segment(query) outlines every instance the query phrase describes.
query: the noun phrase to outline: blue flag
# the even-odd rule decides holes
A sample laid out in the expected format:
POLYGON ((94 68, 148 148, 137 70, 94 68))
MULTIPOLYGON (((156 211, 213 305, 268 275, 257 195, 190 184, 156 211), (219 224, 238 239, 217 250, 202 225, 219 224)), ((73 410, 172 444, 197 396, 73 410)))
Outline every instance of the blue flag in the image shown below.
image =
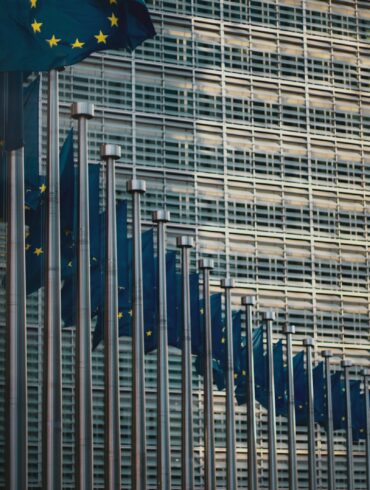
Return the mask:
POLYGON ((40 0, 0 0, 0 71, 44 71, 77 63, 92 53, 103 50, 124 48, 133 49, 145 40, 154 36, 155 31, 145 4, 143 0, 56 0, 52 1, 40 0))
POLYGON ((274 371, 275 393, 275 398, 276 414, 279 415, 287 416, 288 411, 287 390, 287 371, 284 365, 283 356, 283 343, 281 339, 273 345, 273 349, 274 371))
POLYGON ((305 369, 304 360, 305 358, 304 351, 300 351, 295 355, 293 359, 294 381, 295 409, 296 420, 296 424, 300 426, 306 426, 307 424, 308 409, 307 390, 307 374, 305 369))
POLYGON ((366 416, 365 395, 370 396, 367 390, 362 394, 360 391, 361 382, 357 380, 350 382, 351 398, 352 421, 353 441, 358 441, 366 438, 366 416))
MULTIPOLYGON (((18 149, 22 147, 24 143, 23 132, 23 75, 20 71, 16 73, 0 73, 0 148, 4 151, 9 151, 18 149)), ((7 45, 6 41, 0 41, 1 54, 8 46, 11 50, 12 46, 7 45)), ((0 2, 0 19, 3 8, 1 0, 0 2)), ((3 26, 1 26, 0 31, 1 32, 3 26)), ((14 4, 16 8, 16 2, 14 4)))
POLYGON ((326 415, 326 390, 325 385, 324 364, 322 360, 313 370, 314 399, 314 403, 315 421, 321 425, 325 427, 326 415))
POLYGON ((332 399, 333 421, 333 426, 334 430, 338 430, 345 429, 346 425, 346 409, 345 388, 345 384, 342 378, 342 371, 337 371, 331 375, 332 399))
POLYGON ((267 409, 268 403, 268 381, 267 362, 267 358, 264 351, 264 330, 263 326, 261 326, 255 330, 253 336, 254 363, 255 377, 255 392, 256 400, 263 406, 267 409))

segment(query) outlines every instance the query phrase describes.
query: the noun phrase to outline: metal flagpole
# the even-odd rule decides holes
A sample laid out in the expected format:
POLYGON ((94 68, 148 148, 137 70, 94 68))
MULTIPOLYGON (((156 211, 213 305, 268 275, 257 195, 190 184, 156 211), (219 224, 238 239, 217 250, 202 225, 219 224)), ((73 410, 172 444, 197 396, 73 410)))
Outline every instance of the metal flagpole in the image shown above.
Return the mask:
POLYGON ((210 287, 209 283, 210 272, 214 267, 214 261, 211 259, 201 259, 199 262, 199 268, 203 273, 203 289, 204 311, 204 336, 205 340, 204 365, 204 419, 205 461, 205 471, 204 475, 205 483, 205 490, 216 490, 215 450, 214 416, 213 415, 213 366, 212 343, 211 308, 210 301, 210 287))
POLYGON ((6 422, 5 426, 6 436, 5 454, 6 460, 5 484, 7 489, 24 490, 28 489, 28 438, 27 377, 27 353, 25 261, 25 228, 24 205, 24 149, 11 150, 7 155, 8 195, 7 216, 7 287, 6 358, 6 422))
POLYGON ((238 486, 237 478, 236 459, 236 445, 235 422, 234 393, 234 367, 233 344, 232 318, 231 303, 231 290, 234 286, 234 280, 230 278, 221 279, 221 287, 225 289, 225 306, 226 328, 226 333, 227 337, 226 344, 227 351, 226 356, 227 369, 226 374, 226 454, 227 476, 227 490, 237 490, 238 486))
POLYGON ((93 441, 92 418, 92 384, 91 361, 91 317, 90 282, 90 250, 88 161, 87 120, 94 116, 94 105, 87 102, 78 102, 71 105, 71 117, 78 120, 79 134, 79 202, 78 235, 78 280, 76 340, 76 381, 75 426, 75 452, 76 472, 75 485, 78 490, 91 490, 93 486, 93 441))
POLYGON ((142 256, 141 223, 141 214, 140 195, 146 191, 146 183, 142 180, 133 179, 127 183, 127 191, 132 193, 133 213, 133 314, 132 341, 132 454, 131 462, 132 472, 132 490, 145 490, 147 485, 146 478, 146 431, 145 386, 144 341, 143 285, 142 256))
POLYGON ((370 490, 370 405, 368 388, 368 384, 370 373, 369 369, 362 369, 361 373, 363 377, 364 387, 365 406, 366 434, 366 459, 367 481, 366 486, 367 490, 370 490))
POLYGON ((277 464, 276 443, 276 417, 275 396, 274 373, 273 351, 272 332, 272 322, 275 320, 276 316, 274 312, 269 311, 263 314, 263 319, 266 325, 267 341, 267 351, 268 373, 268 433, 269 455, 269 490, 277 490, 278 486, 277 464))
POLYGON ((193 449, 193 417, 192 394, 192 362, 191 339, 190 297, 189 272, 189 260, 190 250, 194 245, 194 238, 187 236, 177 237, 177 247, 181 248, 182 264, 182 292, 183 314, 182 364, 182 490, 194 490, 194 472, 193 449))
POLYGON ((286 348, 288 375, 288 397, 289 401, 288 418, 288 429, 289 451, 289 486, 290 490, 298 490, 297 464, 296 443, 296 429, 295 406, 294 381, 293 363, 292 344, 292 336, 295 332, 295 327, 292 325, 285 325, 284 330, 286 337, 286 348))
POLYGON ((115 161, 121 157, 121 149, 119 145, 103 144, 101 148, 101 157, 106 163, 106 209, 107 223, 105 239, 105 290, 104 313, 104 364, 105 381, 104 385, 105 403, 104 411, 105 417, 105 440, 104 455, 105 477, 105 490, 121 490, 120 412, 119 356, 118 325, 118 277, 117 254, 117 240, 115 178, 115 161))
POLYGON ((327 424, 327 429, 326 433, 327 437, 327 454, 328 476, 328 490, 335 490, 335 478, 334 455, 334 445, 333 422, 332 392, 331 383, 331 376, 330 359, 332 356, 332 352, 329 350, 325 350, 321 352, 325 360, 326 395, 327 424))
POLYGON ((309 469, 309 490, 317 490, 316 464, 315 441, 315 428, 314 399, 313 376, 312 368, 313 364, 312 355, 312 350, 314 346, 314 342, 312 338, 303 339, 303 344, 306 348, 306 358, 307 380, 308 411, 308 447, 309 469))
POLYGON ((46 257, 44 318, 43 409, 43 490, 61 490, 62 486, 62 390, 61 367, 61 305, 60 274, 61 270, 60 261, 60 201, 59 162, 59 110, 58 71, 52 69, 49 73, 48 102, 48 144, 47 167, 47 185, 48 191, 46 237, 46 257))
POLYGON ((350 382, 349 373, 349 369, 352 365, 352 361, 347 359, 346 360, 342 360, 341 365, 344 371, 345 388, 346 406, 346 428, 347 462, 347 490, 354 490, 354 477, 353 446, 352 423, 351 396, 350 382))
POLYGON ((157 361, 157 378, 158 382, 157 393, 157 484, 157 490, 171 490, 171 465, 170 432, 169 397, 168 349, 167 301, 166 253, 166 223, 170 221, 170 213, 167 211, 155 211, 152 216, 153 222, 157 223, 158 237, 157 243, 158 263, 158 338, 157 361))
POLYGON ((248 444, 248 490, 258 490, 257 465, 257 461, 256 410, 255 401, 254 368, 253 335, 253 325, 252 310, 256 302, 255 297, 251 296, 242 297, 242 303, 245 307, 246 319, 247 362, 247 373, 248 377, 247 394, 247 422, 248 444))

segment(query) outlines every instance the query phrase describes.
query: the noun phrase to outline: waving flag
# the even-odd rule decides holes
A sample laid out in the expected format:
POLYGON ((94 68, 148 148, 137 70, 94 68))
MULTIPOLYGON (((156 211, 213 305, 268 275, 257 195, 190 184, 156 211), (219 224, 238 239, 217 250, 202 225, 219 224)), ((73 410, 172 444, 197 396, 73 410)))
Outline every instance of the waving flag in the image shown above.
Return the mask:
POLYGON ((0 71, 47 71, 54 68, 75 64, 94 52, 109 49, 127 48, 131 50, 156 33, 143 0, 0 0, 0 71))

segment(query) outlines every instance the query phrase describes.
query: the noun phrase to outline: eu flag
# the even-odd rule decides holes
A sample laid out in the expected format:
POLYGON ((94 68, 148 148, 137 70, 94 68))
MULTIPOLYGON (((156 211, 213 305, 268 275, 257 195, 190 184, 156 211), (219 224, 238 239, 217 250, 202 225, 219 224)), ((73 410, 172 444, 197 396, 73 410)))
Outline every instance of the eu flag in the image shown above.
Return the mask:
POLYGON ((94 52, 109 49, 127 48, 131 50, 156 33, 143 0, 0 0, 0 71, 47 71, 54 68, 75 64, 94 52))

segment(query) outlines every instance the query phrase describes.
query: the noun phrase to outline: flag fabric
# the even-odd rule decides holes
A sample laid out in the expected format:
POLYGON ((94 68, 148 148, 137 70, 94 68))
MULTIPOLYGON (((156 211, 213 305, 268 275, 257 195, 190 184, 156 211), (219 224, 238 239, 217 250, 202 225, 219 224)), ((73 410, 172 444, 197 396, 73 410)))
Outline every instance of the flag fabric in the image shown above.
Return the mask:
MULTIPOLYGON (((0 148, 4 151, 10 151, 18 149, 22 147, 24 143, 23 126, 23 76, 22 72, 14 72, 12 73, 0 73, 0 148)), ((1 51, 7 47, 7 43, 0 41, 1 51)), ((0 1, 0 12, 2 10, 0 1)))
POLYGON ((346 408, 345 385, 344 381, 342 378, 342 371, 337 371, 331 375, 332 398, 333 420, 333 430, 342 430, 346 428, 346 408))
POLYGON ((370 396, 367 390, 363 393, 360 392, 360 388, 361 382, 357 380, 350 382, 351 398, 352 424, 353 437, 353 441, 358 441, 366 438, 366 416, 365 395, 370 396))
POLYGON ((22 86, 23 80, 22 73, 0 73, 0 220, 5 222, 6 218, 7 174, 6 161, 6 152, 18 149, 23 146, 23 90, 22 86))
POLYGON ((321 425, 321 426, 325 426, 326 420, 326 395, 324 367, 323 360, 313 368, 313 375, 314 397, 314 405, 315 421, 321 425))
POLYGON ((264 351, 264 330, 263 326, 261 326, 255 330, 253 336, 254 363, 255 379, 255 393, 256 399, 260 404, 266 408, 268 407, 268 381, 267 362, 267 358, 264 351))
POLYGON ((23 91, 24 125, 24 136, 25 182, 25 196, 26 204, 34 209, 37 206, 40 187, 44 182, 46 178, 39 176, 39 160, 40 126, 39 115, 40 93, 40 78, 36 77, 23 91), (27 190, 32 190, 31 195, 27 190))
POLYGON ((287 384, 287 370, 284 365, 283 354, 283 343, 281 339, 273 345, 273 351, 274 372, 275 394, 275 399, 276 415, 287 416, 288 412, 287 384))
POLYGON ((304 362, 305 358, 304 351, 299 351, 293 358, 294 384, 295 404, 295 408, 296 424, 299 426, 307 426, 308 409, 307 388, 307 375, 304 362))
POLYGON ((143 0, 34 0, 0 0, 0 71, 17 71, 21 70, 38 71, 47 71, 54 68, 75 64, 94 52, 109 49, 127 48, 131 50, 156 34, 145 4, 143 0))

